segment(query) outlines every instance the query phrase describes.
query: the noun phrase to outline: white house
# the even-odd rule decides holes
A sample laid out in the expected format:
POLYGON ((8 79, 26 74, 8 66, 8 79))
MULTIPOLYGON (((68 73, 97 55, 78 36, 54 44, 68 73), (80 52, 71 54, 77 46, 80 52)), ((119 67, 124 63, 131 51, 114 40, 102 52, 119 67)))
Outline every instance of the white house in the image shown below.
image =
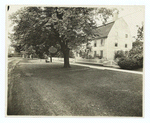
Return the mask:
POLYGON ((132 39, 129 28, 127 24, 124 20, 123 18, 117 18, 117 15, 114 15, 113 21, 104 25, 97 27, 94 29, 93 30, 94 34, 94 38, 92 38, 90 42, 91 42, 91 50, 90 55, 94 56, 93 57, 98 55, 99 56, 108 60, 113 60, 115 52, 119 50, 128 51, 131 49, 132 49, 132 39))

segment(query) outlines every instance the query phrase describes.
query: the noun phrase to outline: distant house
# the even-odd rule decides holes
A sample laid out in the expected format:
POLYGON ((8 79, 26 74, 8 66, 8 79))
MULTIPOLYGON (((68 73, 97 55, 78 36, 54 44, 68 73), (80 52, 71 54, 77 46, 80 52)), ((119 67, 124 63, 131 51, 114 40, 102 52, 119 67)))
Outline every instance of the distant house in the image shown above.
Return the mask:
MULTIPOLYGON (((101 26, 97 27, 94 30, 93 28, 94 35, 95 36, 91 38, 90 42, 91 50, 89 54, 87 54, 93 56, 91 57, 99 56, 108 60, 113 60, 115 52, 119 50, 128 51, 131 49, 132 49, 132 39, 129 28, 127 24, 122 17, 118 19, 115 15, 115 19, 111 22, 101 26)), ((85 44, 83 44, 83 47, 85 47, 85 44)), ((79 55, 75 55, 78 56, 79 58, 79 55)))

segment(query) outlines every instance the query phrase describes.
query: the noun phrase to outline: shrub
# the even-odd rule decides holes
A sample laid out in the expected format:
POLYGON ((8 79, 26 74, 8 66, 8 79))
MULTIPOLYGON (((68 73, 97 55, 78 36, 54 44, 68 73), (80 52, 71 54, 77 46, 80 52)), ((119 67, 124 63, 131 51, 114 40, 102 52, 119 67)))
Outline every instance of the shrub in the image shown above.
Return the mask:
POLYGON ((88 55, 87 54, 86 59, 93 59, 95 58, 91 56, 93 55, 88 55))
POLYGON ((97 53, 94 57, 95 59, 99 59, 100 57, 97 53))
POLYGON ((8 57, 12 57, 14 55, 12 54, 8 54, 8 57))
POLYGON ((143 47, 141 46, 137 46, 133 48, 129 51, 128 55, 123 56, 119 59, 118 64, 120 67, 120 68, 127 69, 133 69, 142 68, 143 66, 143 47))
POLYGON ((93 59, 95 58, 91 55, 89 55, 89 59, 93 59))
POLYGON ((104 57, 100 56, 97 56, 97 58, 102 59, 104 57))
POLYGON ((139 46, 143 46, 143 42, 139 41, 136 41, 132 43, 133 48, 134 47, 139 46))
POLYGON ((127 57, 123 57, 118 61, 118 66, 119 64, 120 68, 125 69, 135 69, 139 68, 139 66, 138 62, 136 58, 127 57))
POLYGON ((125 56, 125 55, 124 51, 120 50, 116 52, 115 51, 114 59, 121 58, 125 56))

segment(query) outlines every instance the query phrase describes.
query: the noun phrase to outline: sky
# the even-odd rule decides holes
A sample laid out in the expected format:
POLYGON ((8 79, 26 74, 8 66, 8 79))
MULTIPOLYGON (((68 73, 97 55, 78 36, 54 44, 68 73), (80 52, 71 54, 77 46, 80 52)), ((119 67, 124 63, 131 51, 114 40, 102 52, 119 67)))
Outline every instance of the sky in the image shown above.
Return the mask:
MULTIPOLYGON (((125 6, 126 5, 122 6, 110 6, 106 5, 108 6, 99 6, 102 7, 113 8, 117 8, 119 11, 118 19, 119 18, 123 17, 127 24, 128 24, 132 37, 137 35, 137 25, 141 26, 143 21, 144 24, 145 20, 145 10, 144 6, 135 5, 125 6)), ((17 5, 11 5, 9 11, 7 11, 7 17, 21 8, 25 6, 17 5)), ((11 21, 7 19, 8 20, 7 22, 8 28, 8 32, 11 32, 12 28, 11 26, 10 28, 11 21)), ((8 40, 8 46, 10 43, 9 38, 8 40)))
MULTIPOLYGON (((137 25, 141 26, 143 21, 144 24, 145 20, 144 22, 145 18, 145 10, 144 6, 109 6, 109 7, 107 6, 105 7, 112 8, 117 8, 119 11, 118 18, 123 18, 128 25, 129 28, 132 36, 136 36, 137 34, 137 25)), ((110 20, 112 19, 111 17, 110 20)))
POLYGON ((123 17, 126 22, 128 25, 130 29, 131 34, 132 36, 136 36, 137 32, 137 28, 136 24, 137 25, 141 26, 142 25, 142 21, 144 25, 145 19, 145 10, 144 6, 136 6, 132 7, 128 6, 130 7, 121 7, 125 10, 120 10, 120 12, 119 17, 123 17))

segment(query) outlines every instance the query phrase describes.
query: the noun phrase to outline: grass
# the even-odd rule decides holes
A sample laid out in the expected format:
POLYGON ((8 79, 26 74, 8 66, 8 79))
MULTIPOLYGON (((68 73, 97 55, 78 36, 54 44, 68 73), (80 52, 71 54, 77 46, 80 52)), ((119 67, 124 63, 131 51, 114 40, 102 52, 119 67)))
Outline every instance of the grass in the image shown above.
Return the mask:
POLYGON ((55 108, 57 115, 61 115, 83 116, 138 116, 142 117, 142 85, 143 87, 142 79, 142 75, 122 72, 118 72, 107 70, 100 70, 84 67, 73 65, 67 69, 63 68, 63 64, 59 63, 50 63, 46 64, 43 60, 43 64, 33 64, 27 64, 31 62, 24 61, 25 64, 20 65, 19 69, 24 73, 26 73, 21 75, 23 80, 29 83, 38 90, 38 94, 43 97, 48 96, 45 98, 50 100, 47 102, 54 102, 59 104, 55 108), (32 76, 26 76, 28 72, 32 76), (64 113, 68 111, 70 113, 64 113))

